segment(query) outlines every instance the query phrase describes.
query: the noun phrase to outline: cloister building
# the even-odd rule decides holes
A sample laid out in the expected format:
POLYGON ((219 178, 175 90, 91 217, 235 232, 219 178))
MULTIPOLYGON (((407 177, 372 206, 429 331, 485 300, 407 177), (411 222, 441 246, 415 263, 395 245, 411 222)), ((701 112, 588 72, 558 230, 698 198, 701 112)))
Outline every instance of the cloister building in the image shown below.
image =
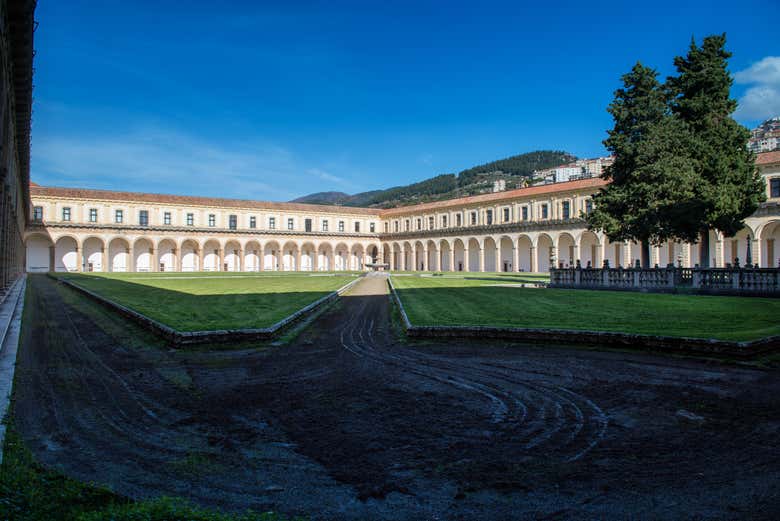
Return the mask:
MULTIPOLYGON (((588 230, 584 218, 592 209, 592 197, 606 181, 596 177, 384 210, 289 203, 283 203, 31 186, 32 221, 26 232, 27 271, 299 271, 364 270, 375 264, 386 264, 390 270, 421 271, 549 271, 550 262, 600 266, 607 260, 611 266, 632 266, 641 256, 640 245, 628 242, 612 243, 601 233, 588 230)), ((780 262, 780 151, 758 155, 757 166, 766 182, 767 199, 735 237, 726 237, 714 230, 710 232, 710 266, 749 262, 764 267, 777 267, 780 262)), ((688 267, 703 263, 696 244, 670 242, 651 248, 651 264, 662 266, 673 264, 688 267)))

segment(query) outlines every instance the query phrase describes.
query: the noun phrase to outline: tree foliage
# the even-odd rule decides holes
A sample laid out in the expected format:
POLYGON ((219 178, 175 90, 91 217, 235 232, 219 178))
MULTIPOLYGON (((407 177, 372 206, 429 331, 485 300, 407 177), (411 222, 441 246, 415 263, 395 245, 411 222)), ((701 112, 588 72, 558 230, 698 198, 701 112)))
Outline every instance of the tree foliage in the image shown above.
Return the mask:
POLYGON ((534 171, 549 168, 574 161, 576 157, 564 151, 541 150, 522 154, 476 166, 462 171, 458 175, 458 184, 462 187, 471 183, 480 174, 499 172, 513 176, 532 177, 534 171))
MULTIPOLYGON (((731 117, 737 103, 728 96, 732 80, 727 68, 728 53, 725 49, 725 35, 706 37, 700 48, 693 41, 687 56, 674 58, 678 75, 669 78, 663 87, 658 81, 656 71, 637 63, 630 72, 622 77, 623 87, 617 90, 608 110, 613 115, 614 125, 603 144, 615 155, 615 162, 605 173, 612 182, 595 196, 595 209, 588 218, 591 228, 603 230, 612 241, 633 241, 658 244, 670 239, 694 242, 709 235, 702 232, 714 228, 731 237, 744 227, 744 218, 753 213, 764 198, 764 188, 754 164, 754 157, 746 146, 750 133, 731 117)), ((708 259, 710 254, 702 252, 702 261, 708 259)))

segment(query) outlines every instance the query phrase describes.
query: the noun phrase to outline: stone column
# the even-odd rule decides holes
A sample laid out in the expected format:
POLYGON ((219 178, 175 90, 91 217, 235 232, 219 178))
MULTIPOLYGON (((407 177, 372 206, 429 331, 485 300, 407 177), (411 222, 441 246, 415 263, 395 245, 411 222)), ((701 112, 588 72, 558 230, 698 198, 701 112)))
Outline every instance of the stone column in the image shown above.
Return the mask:
POLYGON ((454 266, 455 261, 455 257, 454 246, 449 249, 449 271, 454 273, 455 269, 455 264, 454 266))
POLYGON ((713 254, 715 263, 712 267, 721 268, 725 266, 724 257, 724 251, 723 238, 721 234, 718 234, 718 238, 715 242, 714 250, 713 254))
POLYGON ((243 248, 238 250, 239 262, 239 271, 241 272, 245 271, 245 263, 244 252, 243 248))
POLYGON ((200 247, 197 251, 198 257, 198 263, 197 270, 200 271, 204 271, 204 248, 200 247))
POLYGON ((530 248, 530 271, 534 273, 538 272, 538 259, 536 253, 536 247, 532 245, 530 248))
POLYGON ((419 263, 420 265, 421 271, 426 271, 426 267, 430 270, 431 266, 429 266, 429 251, 427 247, 426 246, 423 250, 423 259, 421 263, 419 263))
POLYGON ((434 249, 435 257, 435 265, 433 266, 433 270, 436 271, 441 271, 441 253, 440 249, 436 248, 434 249))
POLYGON ((762 258, 761 253, 761 240, 753 238, 755 239, 750 240, 752 261, 753 265, 758 265, 760 266, 762 258))
POLYGON ((500 242, 498 243, 496 247, 494 263, 495 263, 495 271, 498 272, 502 272, 502 264, 501 253, 500 242))
POLYGON ((519 272, 520 268, 519 249, 516 243, 513 244, 512 255, 513 262, 512 271, 515 272, 519 272))
POLYGON ((56 247, 53 245, 49 247, 49 271, 53 272, 56 271, 56 247))
POLYGON ((465 272, 469 272, 470 270, 470 261, 469 263, 470 257, 469 249, 468 247, 464 247, 463 266, 463 271, 465 272))
POLYGON ((220 272, 224 270, 224 249, 225 248, 221 247, 218 250, 218 264, 217 271, 221 271, 220 272))
POLYGON ((107 255, 106 248, 104 245, 101 249, 101 272, 106 272, 108 271, 107 266, 107 255))
POLYGON ((484 247, 479 246, 479 272, 485 272, 485 264, 484 247))
POLYGON ((631 244, 628 242, 624 242, 622 245, 622 256, 623 258, 621 262, 625 268, 633 267, 633 260, 631 256, 631 244))
POLYGON ((150 272, 158 272, 159 270, 158 250, 153 247, 149 247, 150 261, 150 272))
POLYGON ((301 262, 302 252, 300 248, 299 247, 296 251, 295 257, 295 264, 293 272, 294 271, 302 271, 301 262))
MULTIPOLYGON (((570 261, 570 263, 571 267, 575 267, 577 264, 577 260, 581 260, 580 255, 580 245, 575 243, 573 247, 573 257, 570 261)), ((581 261, 580 264, 582 265, 581 261)))
POLYGON ((182 272, 183 270, 183 250, 184 249, 180 248, 176 250, 174 250, 175 252, 174 256, 176 257, 176 271, 178 272, 182 272))
POLYGON ((84 271, 83 262, 83 254, 82 249, 77 243, 75 251, 76 255, 76 271, 78 272, 82 272, 84 271))

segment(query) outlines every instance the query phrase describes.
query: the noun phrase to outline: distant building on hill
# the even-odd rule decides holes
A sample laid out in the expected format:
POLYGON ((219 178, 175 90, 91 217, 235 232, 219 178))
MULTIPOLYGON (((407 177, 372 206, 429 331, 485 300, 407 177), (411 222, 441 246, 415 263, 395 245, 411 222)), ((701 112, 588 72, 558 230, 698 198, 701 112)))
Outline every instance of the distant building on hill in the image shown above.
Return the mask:
POLYGON ((780 117, 775 117, 765 121, 751 132, 751 137, 748 143, 748 148, 755 153, 769 152, 780 149, 780 117))
POLYGON ((606 166, 610 165, 613 161, 613 157, 600 157, 589 159, 581 159, 574 162, 546 169, 534 171, 534 177, 543 180, 540 184, 557 183, 602 176, 606 166))

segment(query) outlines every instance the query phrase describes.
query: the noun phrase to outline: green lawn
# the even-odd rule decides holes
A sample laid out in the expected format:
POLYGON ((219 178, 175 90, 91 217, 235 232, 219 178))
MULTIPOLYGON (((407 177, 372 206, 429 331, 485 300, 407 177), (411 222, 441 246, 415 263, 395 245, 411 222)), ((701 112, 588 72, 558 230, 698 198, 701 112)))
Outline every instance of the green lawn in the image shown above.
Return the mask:
POLYGON ((188 331, 268 327, 287 316, 355 279, 356 275, 351 273, 325 274, 279 273, 275 272, 252 274, 242 273, 173 273, 83 274, 63 273, 57 275, 180 331, 188 331))
POLYGON ((501 287, 514 282, 501 277, 475 273, 449 278, 434 276, 419 277, 405 276, 392 278, 412 325, 473 325, 606 331, 737 340, 748 340, 780 334, 780 299, 660 294, 579 290, 501 287))

